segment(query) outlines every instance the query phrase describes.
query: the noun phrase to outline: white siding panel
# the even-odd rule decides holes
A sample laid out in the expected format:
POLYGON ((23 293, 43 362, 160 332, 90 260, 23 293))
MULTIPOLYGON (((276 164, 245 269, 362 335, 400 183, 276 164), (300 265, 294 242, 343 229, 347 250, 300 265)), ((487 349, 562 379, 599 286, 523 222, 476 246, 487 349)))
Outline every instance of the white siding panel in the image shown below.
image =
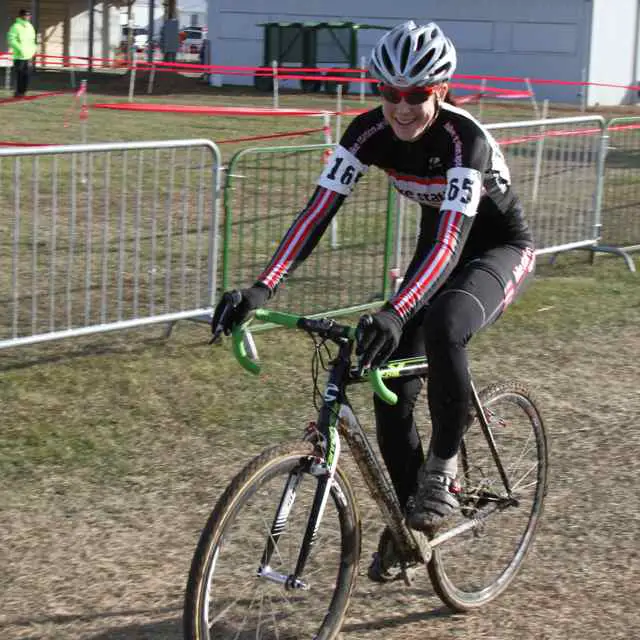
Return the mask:
POLYGON ((493 22, 487 21, 452 21, 444 20, 438 22, 439 25, 447 35, 455 43, 464 43, 464 49, 468 51, 489 51, 493 50, 494 26, 493 22))
POLYGON ((494 34, 493 49, 495 53, 507 53, 511 51, 512 35, 512 23, 496 22, 494 25, 494 34))
POLYGON ((578 44, 578 34, 576 25, 538 22, 540 23, 513 24, 512 51, 526 53, 558 53, 575 54, 578 44))

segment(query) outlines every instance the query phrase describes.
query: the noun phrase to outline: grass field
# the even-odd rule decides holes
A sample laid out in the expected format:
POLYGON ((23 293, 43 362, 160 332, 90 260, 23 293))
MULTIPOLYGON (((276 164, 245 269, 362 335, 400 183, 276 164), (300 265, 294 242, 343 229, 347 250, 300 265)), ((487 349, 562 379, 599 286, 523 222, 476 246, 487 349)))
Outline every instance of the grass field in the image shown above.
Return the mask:
MULTIPOLYGON (((8 639, 166 640, 180 638, 182 596, 190 561, 201 527, 223 487, 249 456, 277 440, 295 439, 313 414, 309 339, 291 332, 276 331, 257 334, 265 374, 256 379, 238 368, 227 345, 209 347, 206 327, 183 322, 166 339, 160 327, 0 351, 0 637, 8 639)), ((450 615, 440 604, 424 575, 411 590, 397 584, 380 587, 368 582, 363 572, 381 527, 361 482, 355 482, 363 517, 364 541, 361 574, 343 631, 343 638, 476 640, 634 638, 640 625, 640 557, 636 539, 640 524, 640 437, 637 427, 640 410, 640 284, 619 259, 597 258, 593 265, 580 253, 560 256, 553 265, 541 259, 535 284, 499 323, 476 337, 469 348, 477 385, 518 377, 536 392, 548 432, 551 462, 550 487, 539 535, 520 575, 502 598, 476 615, 450 615)), ((101 126, 90 125, 90 131, 121 140, 164 137, 176 127, 177 137, 229 137, 274 130, 280 124, 156 115, 90 114, 101 126)), ((63 98, 3 108, 4 136, 37 136, 37 140, 62 141, 63 98)), ((351 400, 372 434, 368 392, 359 389, 351 400)), ((155 98, 169 102, 214 100, 211 96, 184 95, 155 98)), ((420 409, 421 432, 428 435, 423 403, 420 409)), ((285 98, 302 106, 309 99, 292 95, 285 98)), ((215 103, 239 98, 216 94, 215 103)))

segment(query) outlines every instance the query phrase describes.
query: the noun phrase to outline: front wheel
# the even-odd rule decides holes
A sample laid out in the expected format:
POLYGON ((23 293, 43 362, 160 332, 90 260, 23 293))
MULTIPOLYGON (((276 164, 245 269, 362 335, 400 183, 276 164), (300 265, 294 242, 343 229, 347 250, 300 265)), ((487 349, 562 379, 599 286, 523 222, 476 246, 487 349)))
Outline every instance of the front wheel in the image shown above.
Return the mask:
POLYGON ((477 518, 478 526, 436 547, 428 567, 429 574, 436 593, 453 610, 464 612, 483 606, 503 592, 516 575, 532 542, 542 511, 547 484, 548 458, 546 437, 541 417, 528 390, 517 382, 489 386, 479 394, 489 426, 489 437, 484 433, 475 410, 460 450, 459 467, 461 518, 459 524, 477 518), (490 439, 494 442, 500 460, 506 474, 509 490, 505 486, 489 446, 490 439))
POLYGON ((187 585, 184 610, 184 636, 186 640, 240 639, 317 638, 323 640, 335 638, 340 629, 356 579, 361 540, 360 523, 354 496, 348 481, 339 469, 335 473, 330 494, 318 532, 304 571, 295 586, 287 580, 294 572, 316 488, 322 473, 313 445, 307 442, 296 442, 267 449, 248 464, 232 481, 214 508, 202 533, 193 559, 187 585), (279 520, 273 518, 281 505, 279 520))

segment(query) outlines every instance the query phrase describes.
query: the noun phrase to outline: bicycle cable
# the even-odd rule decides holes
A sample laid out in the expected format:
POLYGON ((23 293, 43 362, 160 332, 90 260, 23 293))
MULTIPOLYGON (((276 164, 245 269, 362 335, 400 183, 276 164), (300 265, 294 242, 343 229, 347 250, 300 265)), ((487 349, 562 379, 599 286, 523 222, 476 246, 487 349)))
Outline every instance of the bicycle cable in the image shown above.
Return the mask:
POLYGON ((332 358, 330 350, 327 344, 328 338, 320 338, 312 334, 309 334, 314 344, 314 352, 311 363, 312 370, 311 372, 313 384, 313 401, 316 411, 319 411, 323 401, 323 394, 318 382, 321 368, 325 373, 328 369, 326 358, 332 358))

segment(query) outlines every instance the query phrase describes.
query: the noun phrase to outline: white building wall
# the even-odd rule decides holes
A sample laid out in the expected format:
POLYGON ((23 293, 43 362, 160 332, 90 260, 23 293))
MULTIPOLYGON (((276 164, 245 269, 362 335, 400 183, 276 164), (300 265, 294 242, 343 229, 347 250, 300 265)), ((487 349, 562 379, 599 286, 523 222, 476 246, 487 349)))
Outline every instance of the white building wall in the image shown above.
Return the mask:
MULTIPOLYGON (((93 56, 99 58, 111 58, 121 43, 120 9, 105 2, 96 2, 94 16, 94 33, 93 56)), ((68 5, 69 17, 69 56, 88 56, 90 24, 89 10, 84 10, 88 3, 78 1, 68 5)))
MULTIPOLYGON (((638 82, 637 60, 638 56, 639 0, 615 0, 615 4, 610 0, 594 0, 593 25, 590 56, 590 81, 594 82, 630 85, 638 82), (615 5, 615 13, 611 10, 615 5)), ((588 93, 589 104, 619 104, 625 102, 637 102, 637 92, 630 93, 624 89, 595 86, 590 86, 588 93)))
MULTIPOLYGON (((303 4, 297 0, 271 0, 267 5, 251 0, 209 0, 209 33, 212 43, 212 64, 257 66, 262 64, 262 29, 256 23, 274 21, 350 21, 391 26, 410 18, 420 22, 435 20, 455 42, 459 53, 459 73, 546 78, 577 81, 581 79, 589 64, 589 37, 592 0, 458 0, 446 3, 439 0, 394 0, 306 0, 303 4)), ((574 102, 580 96, 580 87, 564 87, 540 84, 536 89, 537 97, 574 102)), ((380 32, 371 30, 361 32, 359 38, 359 57, 368 55, 380 32)), ((223 81, 249 83, 250 78, 228 76, 223 81)), ((602 0, 602 5, 611 4, 611 0, 602 0)))

